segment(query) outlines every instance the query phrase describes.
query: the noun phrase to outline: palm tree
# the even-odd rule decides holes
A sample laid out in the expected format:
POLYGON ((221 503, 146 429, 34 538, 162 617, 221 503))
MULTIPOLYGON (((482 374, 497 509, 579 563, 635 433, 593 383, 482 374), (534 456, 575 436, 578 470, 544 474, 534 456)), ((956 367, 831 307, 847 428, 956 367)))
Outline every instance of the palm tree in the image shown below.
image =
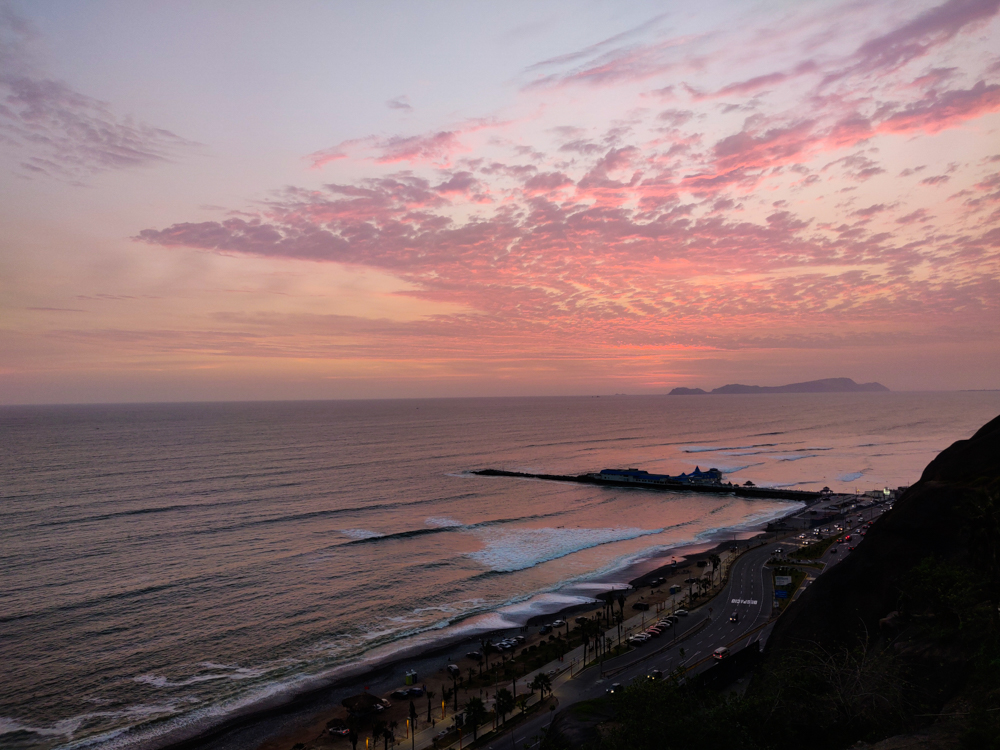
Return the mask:
POLYGON ((712 566, 712 576, 714 581, 716 571, 719 570, 720 574, 720 583, 721 581, 721 572, 720 568, 721 562, 721 557, 717 554, 713 553, 709 555, 709 560, 712 566))
POLYGON ((495 698, 495 709, 497 713, 501 718, 501 723, 504 723, 507 714, 511 713, 515 706, 515 702, 512 694, 505 688, 501 688, 496 691, 495 698))
POLYGON ((465 704, 466 720, 467 723, 471 723, 473 734, 473 741, 477 740, 478 727, 488 715, 484 704, 481 698, 474 696, 465 704))
POLYGON ((417 727, 417 710, 413 701, 410 701, 409 706, 410 731, 411 739, 411 748, 415 749, 415 735, 417 727))
POLYGON ((354 720, 348 720, 348 726, 349 732, 348 737, 351 744, 352 750, 357 750, 357 745, 359 737, 356 724, 354 720))
POLYGON ((528 695, 522 695, 517 698, 516 703, 521 712, 522 716, 524 715, 528 701, 528 695))
POLYGON ((529 687, 533 690, 539 690, 542 701, 545 697, 545 692, 551 692, 552 688, 551 681, 548 675, 541 673, 536 674, 529 687))
POLYGON ((458 702, 458 681, 461 675, 457 674, 450 674, 453 681, 454 708, 455 713, 457 713, 459 709, 458 702))
POLYGON ((490 653, 493 649, 492 645, 488 639, 482 639, 480 642, 481 648, 481 652, 483 655, 485 663, 485 667, 489 670, 489 663, 488 659, 490 653))
POLYGON ((383 731, 384 746, 384 750, 389 750, 390 742, 394 747, 395 743, 395 731, 398 726, 398 721, 395 720, 388 723, 383 731))
POLYGON ((431 712, 432 700, 436 695, 435 691, 430 690, 426 690, 426 695, 428 703, 427 706, 427 723, 430 724, 432 720, 431 712))
POLYGON ((378 740, 383 737, 384 732, 387 730, 387 726, 385 722, 381 720, 377 720, 372 723, 371 729, 372 737, 372 745, 375 746, 378 740))

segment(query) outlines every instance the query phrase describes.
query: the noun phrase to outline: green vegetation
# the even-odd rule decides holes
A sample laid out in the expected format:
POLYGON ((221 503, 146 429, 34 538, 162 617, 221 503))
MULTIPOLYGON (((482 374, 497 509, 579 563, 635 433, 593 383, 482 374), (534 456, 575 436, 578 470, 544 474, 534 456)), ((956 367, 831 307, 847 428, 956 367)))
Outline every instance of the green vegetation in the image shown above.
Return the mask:
POLYGON ((821 540, 805 546, 788 554, 789 558, 804 560, 817 559, 823 555, 832 545, 840 541, 842 535, 838 534, 829 538, 821 540))
POLYGON ((791 584, 781 586, 775 585, 775 591, 786 591, 788 595, 787 598, 777 598, 781 609, 786 608, 792 600, 794 593, 802 583, 806 576, 805 572, 794 567, 777 567, 773 572, 775 576, 790 576, 792 580, 791 584))

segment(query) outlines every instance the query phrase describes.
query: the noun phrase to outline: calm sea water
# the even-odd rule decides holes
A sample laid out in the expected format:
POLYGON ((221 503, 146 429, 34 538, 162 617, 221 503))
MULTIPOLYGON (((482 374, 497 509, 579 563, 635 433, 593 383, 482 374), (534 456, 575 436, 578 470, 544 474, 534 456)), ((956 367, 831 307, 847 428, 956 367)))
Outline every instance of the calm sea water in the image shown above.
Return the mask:
POLYGON ((932 456, 1000 413, 999 393, 502 399, 0 408, 0 642, 4 646, 0 691, 0 747, 138 747, 194 721, 203 723, 366 659, 384 658, 405 645, 522 622, 526 617, 584 600, 594 578, 610 579, 634 562, 709 537, 723 529, 746 529, 790 510, 790 503, 717 496, 669 494, 470 476, 468 470, 489 467, 568 474, 630 466, 671 473, 714 465, 740 482, 849 491, 913 483, 932 456))

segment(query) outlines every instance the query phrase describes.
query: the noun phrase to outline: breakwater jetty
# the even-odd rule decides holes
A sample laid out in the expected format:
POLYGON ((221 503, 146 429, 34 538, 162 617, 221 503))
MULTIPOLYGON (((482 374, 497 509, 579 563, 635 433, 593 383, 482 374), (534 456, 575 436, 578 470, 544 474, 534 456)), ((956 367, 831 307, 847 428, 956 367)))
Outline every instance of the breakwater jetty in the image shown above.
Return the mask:
POLYGON ((471 472, 476 475, 485 476, 505 477, 588 484, 651 491, 692 492, 719 494, 731 494, 742 497, 796 500, 809 503, 825 497, 821 492, 798 490, 770 488, 722 483, 696 483, 661 481, 639 481, 623 476, 619 478, 605 474, 564 475, 538 474, 491 469, 484 469, 471 472))

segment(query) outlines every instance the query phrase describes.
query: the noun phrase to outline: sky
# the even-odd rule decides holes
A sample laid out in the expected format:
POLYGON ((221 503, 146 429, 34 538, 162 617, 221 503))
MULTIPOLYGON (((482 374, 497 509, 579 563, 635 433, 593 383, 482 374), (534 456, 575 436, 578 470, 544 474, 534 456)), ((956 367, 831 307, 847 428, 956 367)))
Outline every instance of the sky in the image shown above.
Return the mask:
POLYGON ((771 385, 828 377, 880 382, 897 391, 1000 388, 1000 0, 785 2, 192 2, 0 0, 0 404, 663 393, 676 386, 712 388, 730 382, 771 385))

